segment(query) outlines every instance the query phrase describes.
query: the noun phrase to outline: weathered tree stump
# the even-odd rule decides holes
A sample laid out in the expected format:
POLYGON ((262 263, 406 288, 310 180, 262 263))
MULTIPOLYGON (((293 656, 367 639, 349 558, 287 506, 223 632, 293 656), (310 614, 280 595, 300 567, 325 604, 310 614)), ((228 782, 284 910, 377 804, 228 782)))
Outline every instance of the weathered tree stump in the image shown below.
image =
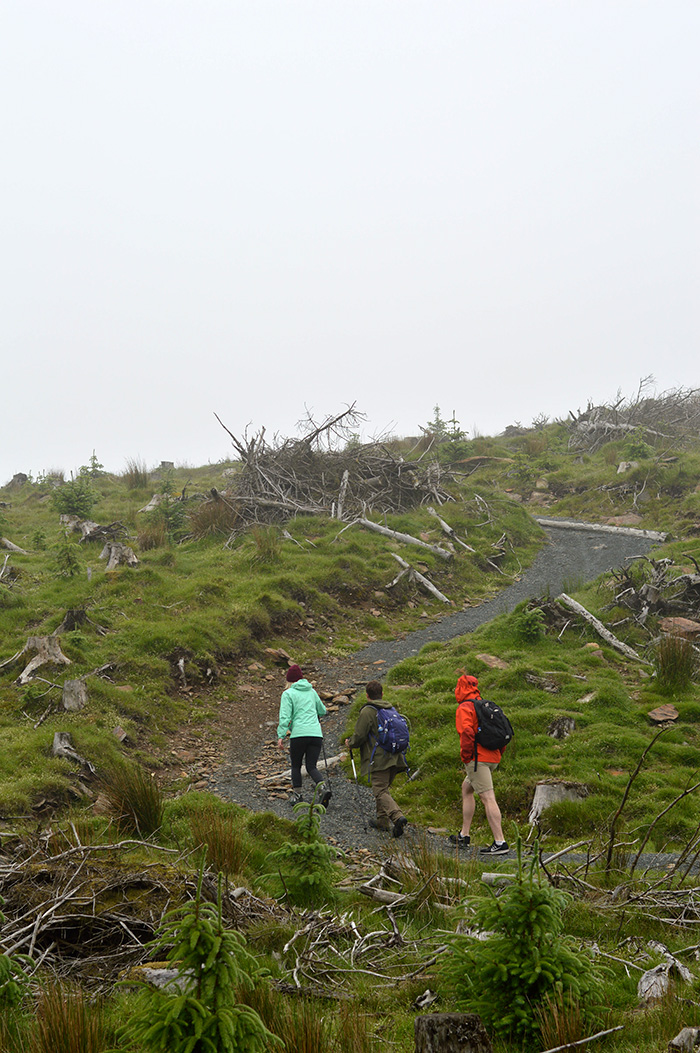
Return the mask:
POLYGON ((62 704, 65 711, 78 711, 83 709, 87 703, 88 699, 87 689, 83 680, 66 680, 63 685, 62 700, 62 704))
POLYGON ((107 565, 106 570, 111 571, 121 564, 125 564, 129 566, 137 566, 139 561, 132 549, 121 542, 115 541, 111 541, 106 543, 100 555, 100 559, 107 559, 107 565))
POLYGON ((668 1047, 669 1053, 673 1051, 681 1051, 681 1053, 693 1053, 697 1048, 700 1043, 700 1029, 696 1027, 686 1027, 670 1041, 668 1047))
POLYGON ((555 781, 541 782, 536 785, 528 820, 531 825, 536 823, 542 814, 550 805, 567 800, 579 800, 588 796, 588 790, 586 786, 569 782, 555 781))
POLYGON ((61 652, 59 638, 54 635, 39 637, 29 637, 24 647, 9 659, 2 663, 0 667, 10 664, 27 652, 36 651, 35 655, 29 662, 16 681, 22 686, 31 680, 36 669, 45 664, 64 665, 71 664, 69 659, 61 652))
POLYGON ((547 730, 547 735, 558 740, 562 740, 568 737, 575 729, 575 721, 573 717, 561 716, 554 719, 550 724, 547 730))
POLYGON ((95 775, 96 771, 93 765, 78 753, 73 747, 71 737, 69 733, 55 732, 52 749, 53 756, 65 758, 76 762, 80 764, 86 774, 95 775))
POLYGON ((453 1013, 438 1013, 416 1016, 414 1023, 415 1053, 492 1053, 492 1044, 479 1016, 475 1014, 453 1013))

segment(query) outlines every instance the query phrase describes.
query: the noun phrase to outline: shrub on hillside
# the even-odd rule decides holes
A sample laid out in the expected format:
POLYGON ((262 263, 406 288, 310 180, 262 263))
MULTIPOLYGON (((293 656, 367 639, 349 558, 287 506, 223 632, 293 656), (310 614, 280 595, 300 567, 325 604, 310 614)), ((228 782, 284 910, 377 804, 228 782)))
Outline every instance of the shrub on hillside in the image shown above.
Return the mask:
POLYGON ((541 879, 538 870, 539 851, 536 844, 527 871, 522 862, 522 843, 518 838, 518 873, 515 881, 497 896, 487 888, 488 898, 476 904, 476 921, 481 932, 489 934, 487 939, 480 939, 471 934, 459 933, 451 937, 452 954, 445 959, 443 973, 454 991, 460 1008, 479 1014, 487 1028, 504 1037, 526 1046, 535 1044, 540 1034, 539 1008, 547 997, 554 999, 563 1007, 574 1006, 582 1013, 582 1024, 586 1027, 601 995, 602 975, 585 953, 575 950, 572 941, 563 932, 563 914, 572 897, 541 879))
POLYGON ((98 499, 99 495, 91 484, 89 476, 85 474, 79 474, 76 478, 72 478, 55 489, 51 495, 51 501, 54 507, 60 514, 75 515, 82 519, 88 519, 98 499))

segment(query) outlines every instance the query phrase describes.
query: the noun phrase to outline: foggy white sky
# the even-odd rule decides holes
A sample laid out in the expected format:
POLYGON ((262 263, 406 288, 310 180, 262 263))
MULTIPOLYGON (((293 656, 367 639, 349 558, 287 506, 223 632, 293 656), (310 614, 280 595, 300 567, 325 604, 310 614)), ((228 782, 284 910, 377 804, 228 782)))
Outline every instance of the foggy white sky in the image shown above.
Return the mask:
POLYGON ((471 433, 492 434, 542 413, 553 416, 636 389, 639 378, 653 373, 659 389, 698 385, 700 5, 694 0, 420 0, 50 0, 4 0, 0 8, 0 119, 1 311, 0 485, 16 471, 73 470, 95 453, 110 471, 122 471, 128 458, 198 464, 228 457, 231 447, 213 412, 237 435, 249 424, 289 435, 308 408, 319 419, 355 400, 369 418, 366 433, 416 434, 438 405, 471 433))

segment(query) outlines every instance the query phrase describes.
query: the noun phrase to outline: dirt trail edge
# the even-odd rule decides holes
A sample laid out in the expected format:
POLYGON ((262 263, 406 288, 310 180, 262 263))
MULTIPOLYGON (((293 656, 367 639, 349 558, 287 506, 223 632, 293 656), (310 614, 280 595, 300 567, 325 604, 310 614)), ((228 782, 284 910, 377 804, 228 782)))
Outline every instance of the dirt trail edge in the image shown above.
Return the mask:
MULTIPOLYGON (((611 533, 581 522, 576 530, 546 526, 548 542, 521 579, 504 588, 494 599, 453 614, 394 641, 377 641, 348 657, 334 661, 321 659, 304 665, 306 674, 319 686, 340 693, 344 689, 356 690, 370 679, 381 679, 392 666, 416 653, 428 642, 447 641, 467 633, 501 614, 509 612, 524 600, 572 591, 609 570, 623 566, 625 561, 647 553, 659 542, 653 537, 639 537, 639 531, 611 533)), ((290 780, 269 778, 289 768, 288 752, 278 752, 275 743, 277 704, 261 730, 259 748, 245 765, 227 756, 211 778, 208 789, 225 799, 256 811, 270 811, 288 818, 294 817, 287 799, 290 780)), ((399 847, 389 836, 363 827, 374 812, 374 802, 368 786, 361 783, 358 792, 340 768, 333 768, 330 778, 333 795, 327 814, 322 817, 321 827, 324 837, 348 850, 364 846, 377 853, 399 847)), ((327 756, 338 754, 340 736, 345 729, 348 711, 341 709, 322 719, 327 756)), ((455 799, 459 797, 460 774, 457 744, 455 739, 455 799)), ((308 799, 310 782, 305 778, 303 791, 308 799)), ((412 758, 413 766, 419 766, 418 758, 412 758)), ((280 676, 280 691, 285 687, 280 676)))

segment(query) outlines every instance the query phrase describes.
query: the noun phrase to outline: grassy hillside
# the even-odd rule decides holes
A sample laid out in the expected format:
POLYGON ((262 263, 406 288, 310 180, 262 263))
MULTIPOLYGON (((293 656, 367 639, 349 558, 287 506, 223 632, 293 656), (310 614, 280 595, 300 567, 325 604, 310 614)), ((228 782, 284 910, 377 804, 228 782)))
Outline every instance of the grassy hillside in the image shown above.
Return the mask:
MULTIPOLYGON (((147 1052, 146 1038, 119 1030, 125 1021, 154 1022, 175 1003, 118 986, 172 905, 192 904, 200 864, 207 866, 202 895, 216 902, 216 872, 227 878, 221 913, 226 928, 245 932, 252 959, 241 957, 227 998, 253 1007, 287 1053, 363 1053, 386 1048, 411 1053, 418 996, 433 990, 440 1000, 422 1011, 478 1010, 487 1020, 497 1053, 558 1047, 610 1028, 605 1048, 621 1053, 662 1048, 694 1017, 698 980, 679 977, 678 961, 691 965, 697 941, 697 880, 688 868, 698 852, 697 765, 700 707, 695 650, 666 654, 658 613, 635 621, 614 575, 580 587, 575 597, 641 655, 629 660, 545 596, 449 644, 431 644, 387 673, 386 694, 411 718, 414 782, 398 782, 395 793, 417 825, 458 828, 460 772, 454 723, 454 680, 466 668, 509 713, 517 734, 495 779, 507 837, 525 840, 523 868, 502 864, 516 881, 492 899, 482 884, 483 863, 436 851, 435 841, 421 839, 384 869, 383 888, 404 897, 386 909, 359 890, 378 865, 366 852, 338 856, 310 830, 308 808, 294 822, 224 804, 210 794, 158 788, 158 758, 179 726, 204 727, 253 661, 266 676, 266 646, 283 647, 300 660, 347 653, 373 639, 394 637, 446 612, 445 606, 405 578, 388 589, 399 570, 393 551, 427 575, 457 606, 477 604, 522 572, 543 542, 533 514, 575 515, 603 522, 621 515, 671 534, 668 544, 630 572, 636 589, 651 588, 655 570, 691 579, 700 560, 699 445, 686 436, 675 445, 639 434, 583 451, 563 424, 548 424, 494 439, 439 436, 433 454, 459 472, 441 515, 474 552, 456 545, 453 560, 335 520, 311 515, 240 531, 210 490, 224 491, 233 464, 183 470, 155 479, 131 470, 120 477, 86 473, 77 489, 46 477, 0 490, 0 535, 26 551, 0 550, 0 855, 4 914, 0 979, 0 1048, 12 1053, 64 1048, 147 1052), (120 523, 140 563, 106 571, 100 545, 66 533, 58 517, 67 497, 88 502, 82 512, 101 525, 120 523), (33 651, 18 655, 28 639, 54 633, 70 611, 73 626, 58 633, 69 666, 44 665, 26 685, 16 681, 33 651), (70 732, 74 748, 107 775, 99 815, 74 763, 49 756, 54 731, 70 732), (527 816, 536 782, 555 778, 580 787, 581 796, 545 811, 539 831, 529 830, 527 816), (645 969, 668 962, 665 946, 676 960, 669 994, 640 1009, 636 984, 645 969), (551 883, 530 851, 580 842, 583 863, 556 865, 551 883), (629 862, 643 848, 680 850, 683 867, 651 872, 629 862), (43 993, 23 981, 16 951, 49 961, 43 993), (84 676, 89 704, 77 714, 61 710, 61 686, 84 676), (670 701, 680 717, 659 736, 648 711, 670 701), (484 959, 473 931, 498 929, 500 912, 509 922, 484 959), (560 717, 574 721, 568 738, 547 733, 560 717), (490 1006, 468 984, 472 974, 494 994, 490 1006), (565 997, 545 979, 560 970, 565 997), (141 512, 155 491, 162 497, 155 512, 141 512), (519 969, 514 998, 509 993, 510 967, 519 969), (119 725, 129 737, 123 746, 112 732, 119 725)), ((441 547, 447 542, 434 516, 420 509, 372 519, 441 547)), ((478 805, 474 841, 486 840, 487 831, 478 805)))
MULTIPOLYGON (((76 750, 99 767, 114 763, 120 748, 111 731, 121 725, 145 759, 164 734, 184 720, 205 720, 210 707, 233 690, 241 660, 261 657, 267 645, 294 646, 297 657, 343 655, 367 640, 389 638, 418 625, 421 618, 443 615, 446 605, 404 580, 387 589, 399 569, 391 551, 400 552, 458 606, 477 603, 495 592, 535 556, 543 533, 521 507, 489 488, 456 487, 454 500, 442 509, 443 516, 474 551, 458 548, 452 560, 331 519, 307 516, 282 525, 261 525, 232 537, 230 529, 191 536, 206 515, 208 490, 223 483, 221 466, 176 472, 139 489, 130 488, 131 479, 100 475, 82 477, 90 498, 89 517, 98 524, 121 524, 140 563, 107 571, 100 541, 83 543, 60 522, 61 495, 75 498, 70 485, 47 478, 1 491, 4 536, 27 553, 10 552, 0 590, 2 625, 0 632, 0 731, 4 747, 0 755, 0 811, 26 813, 38 799, 67 800, 71 765, 47 755, 55 730, 71 733, 76 750), (60 645, 71 666, 43 666, 26 686, 16 682, 31 654, 9 661, 30 638, 51 635, 63 622, 67 611, 79 612, 79 625, 60 633, 60 645), (80 714, 61 710, 60 688, 65 680, 85 677, 91 702, 80 714), (158 491, 166 500, 154 512, 139 512, 158 491), (194 693, 185 698, 178 690, 183 673, 194 693), (109 664, 108 677, 90 674, 109 664)), ((400 515, 382 517, 382 525, 438 546, 445 535, 424 508, 400 515)))

